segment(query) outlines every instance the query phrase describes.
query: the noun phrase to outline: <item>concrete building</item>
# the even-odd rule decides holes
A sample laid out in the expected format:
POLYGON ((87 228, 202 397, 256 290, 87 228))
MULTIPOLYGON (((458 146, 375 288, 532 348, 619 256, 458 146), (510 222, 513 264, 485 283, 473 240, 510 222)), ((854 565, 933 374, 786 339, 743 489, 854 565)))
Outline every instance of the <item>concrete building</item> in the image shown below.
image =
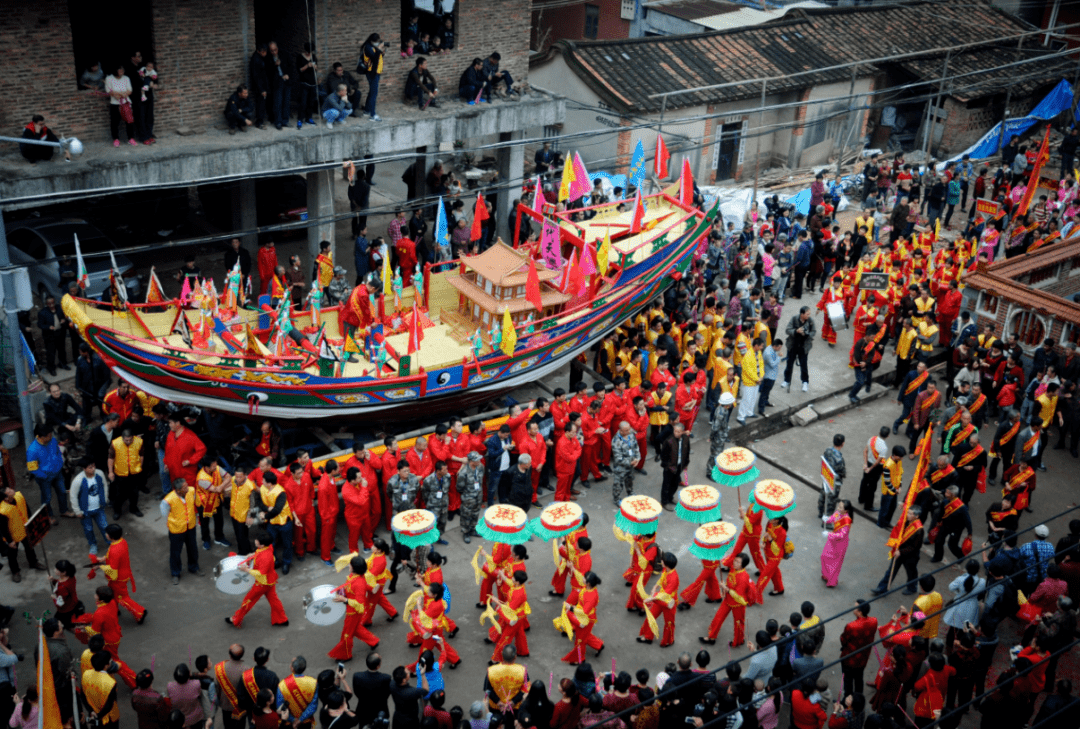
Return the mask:
POLYGON ((841 149, 859 149, 866 140, 883 147, 893 132, 908 150, 923 138, 928 98, 942 92, 937 100, 930 151, 942 154, 962 150, 1001 118, 1008 94, 1010 115, 1023 115, 1053 84, 1075 72, 1075 63, 1056 57, 1001 70, 998 66, 1047 54, 1040 37, 1031 38, 1018 50, 1016 37, 1033 27, 985 2, 955 7, 935 3, 839 8, 792 8, 782 19, 754 26, 689 35, 588 42, 560 41, 530 59, 532 84, 542 88, 560 90, 570 101, 563 133, 574 134, 605 128, 612 129, 580 149, 586 164, 623 168, 639 138, 649 151, 659 128, 677 156, 689 156, 697 181, 752 178, 756 161, 761 169, 780 164, 795 167, 821 163, 841 149), (907 131, 882 127, 881 113, 887 105, 907 124, 907 131), (950 73, 965 74, 960 82, 939 85, 947 54, 950 73), (985 43, 951 54, 937 50, 981 41, 985 43), (904 54, 897 62, 857 63, 904 54), (972 21, 982 29, 977 39, 969 32, 972 21), (762 82, 765 78, 765 111, 761 116, 762 82))
MULTIPOLYGON (((11 210, 149 186, 194 187, 210 183, 232 183, 234 230, 254 227, 255 178, 293 174, 307 175, 307 207, 312 217, 333 213, 331 186, 343 161, 415 154, 421 181, 434 154, 502 142, 494 157, 500 176, 498 211, 509 211, 514 185, 522 179, 523 146, 513 144, 530 126, 561 122, 564 102, 537 93, 527 94, 523 100, 468 106, 456 98, 458 79, 474 58, 500 52, 501 66, 519 82, 528 82, 529 0, 428 0, 402 4, 354 0, 117 0, 106 13, 87 4, 40 0, 0 16, 0 46, 18 50, 0 81, 0 124, 15 135, 38 112, 56 132, 83 139, 88 151, 73 163, 26 164, 13 144, 0 148, 0 208, 11 210), (248 81, 249 60, 258 45, 276 39, 284 56, 295 58, 304 42, 313 42, 319 63, 318 79, 321 84, 337 60, 353 75, 362 42, 375 31, 388 43, 378 99, 382 123, 357 117, 331 131, 322 126, 225 134, 224 103, 237 85, 248 81), (155 103, 157 145, 114 148, 109 144, 108 99, 77 84, 81 73, 99 60, 106 69, 126 61, 135 50, 156 63, 162 81, 155 103), (415 60, 399 53, 412 15, 419 15, 420 31, 435 31, 450 20, 457 36, 453 51, 430 56, 428 67, 441 86, 443 107, 420 112, 415 103, 403 104, 404 81, 415 60)), ((332 224, 310 228, 309 240, 332 239, 332 224)), ((359 75, 361 97, 367 98, 367 82, 359 75)))

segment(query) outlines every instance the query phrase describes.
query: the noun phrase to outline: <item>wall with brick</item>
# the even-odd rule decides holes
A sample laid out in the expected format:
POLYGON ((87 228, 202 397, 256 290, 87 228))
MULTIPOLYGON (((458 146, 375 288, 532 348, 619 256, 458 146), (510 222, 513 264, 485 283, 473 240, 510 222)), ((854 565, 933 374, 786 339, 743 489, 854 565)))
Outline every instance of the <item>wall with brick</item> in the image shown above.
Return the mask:
POLYGON ((950 97, 945 102, 946 119, 939 148, 939 154, 952 154, 962 151, 978 140, 992 127, 1000 121, 1002 107, 996 102, 977 108, 968 108, 967 104, 950 97))
POLYGON ((599 22, 596 40, 624 39, 629 37, 631 21, 621 19, 621 0, 593 0, 590 2, 544 10, 539 2, 531 15, 532 33, 532 48, 539 51, 544 50, 557 40, 569 40, 576 41, 585 40, 586 3, 599 7, 599 22))
MULTIPOLYGON (((226 99, 236 85, 247 81, 248 61, 256 45, 256 0, 152 0, 154 56, 164 83, 156 98, 156 132, 160 136, 181 127, 203 128, 224 124, 222 114, 226 99)), ((107 99, 77 89, 67 0, 42 0, 21 4, 19 11, 0 14, 0 47, 20 51, 8 56, 8 66, 0 77, 0 123, 6 132, 17 134, 35 112, 44 114, 51 128, 91 141, 107 140, 109 133, 107 99)), ((353 73, 361 44, 371 32, 379 32, 389 44, 379 98, 400 100, 406 77, 415 61, 400 57, 401 1, 395 0, 310 0, 312 32, 316 38, 321 82, 338 59, 353 73)), ((496 50, 502 55, 501 66, 517 80, 527 80, 530 9, 529 0, 458 0, 456 50, 430 58, 429 67, 445 95, 456 96, 458 78, 474 56, 486 57, 496 50)), ((286 31, 277 38, 283 52, 293 59, 309 33, 304 0, 291 0, 281 12, 278 27, 286 31)), ((366 82, 360 85, 366 96, 366 82)))

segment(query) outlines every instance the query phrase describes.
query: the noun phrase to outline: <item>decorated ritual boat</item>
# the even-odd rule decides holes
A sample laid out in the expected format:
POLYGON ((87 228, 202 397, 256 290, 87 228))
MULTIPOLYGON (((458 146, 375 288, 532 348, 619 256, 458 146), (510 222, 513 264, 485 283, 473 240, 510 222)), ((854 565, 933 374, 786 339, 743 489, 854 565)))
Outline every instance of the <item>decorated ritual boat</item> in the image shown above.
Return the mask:
POLYGON ((404 281, 384 267, 382 279, 357 288, 347 302, 333 307, 320 307, 317 300, 302 308, 290 308, 287 293, 278 301, 261 296, 258 308, 244 304, 238 270, 231 273, 220 299, 209 281, 183 298, 138 304, 113 299, 112 304, 65 296, 61 305, 90 345, 122 377, 154 397, 246 415, 304 419, 374 414, 380 422, 445 412, 481 403, 554 371, 635 314, 686 272, 718 209, 715 204, 706 215, 667 192, 564 212, 538 212, 522 205, 518 210, 518 228, 525 215, 543 230, 539 240, 511 247, 501 241, 477 255, 422 268, 404 281))

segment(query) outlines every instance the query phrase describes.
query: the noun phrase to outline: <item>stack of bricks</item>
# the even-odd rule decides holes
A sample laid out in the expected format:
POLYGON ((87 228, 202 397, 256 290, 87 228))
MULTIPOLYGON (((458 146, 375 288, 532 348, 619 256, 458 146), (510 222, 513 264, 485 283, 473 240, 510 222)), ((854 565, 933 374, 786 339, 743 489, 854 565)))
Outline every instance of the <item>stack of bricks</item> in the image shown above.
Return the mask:
MULTIPOLYGON (((198 130, 224 125, 222 113, 227 99, 238 84, 247 82, 249 60, 257 43, 272 40, 256 36, 256 0, 147 0, 152 3, 153 48, 140 47, 144 57, 155 60, 163 82, 155 103, 157 137, 169 134, 181 126, 198 130)), ((88 141, 105 141, 109 134, 107 99, 77 88, 78 70, 74 58, 68 0, 41 0, 20 5, 19 11, 0 14, 0 47, 17 49, 0 79, 0 93, 6 102, 0 107, 0 122, 8 133, 17 133, 36 112, 45 115, 50 126, 66 135, 76 135, 88 141)), ((321 84, 335 61, 341 61, 354 76, 361 45, 371 32, 378 32, 388 44, 379 94, 380 106, 402 100, 404 83, 415 59, 401 57, 402 3, 394 0, 291 0, 284 12, 272 19, 260 18, 259 28, 276 26, 284 31, 277 39, 282 52, 294 60, 310 30, 316 42, 321 84)), ((428 66, 445 98, 456 98, 459 77, 474 57, 485 58, 497 50, 502 56, 501 66, 519 82, 527 79, 531 6, 529 0, 459 0, 456 9, 456 43, 454 51, 430 57, 428 66)), ((366 99, 367 85, 361 78, 361 89, 366 99)), ((118 55, 137 49, 117 49, 118 55)))

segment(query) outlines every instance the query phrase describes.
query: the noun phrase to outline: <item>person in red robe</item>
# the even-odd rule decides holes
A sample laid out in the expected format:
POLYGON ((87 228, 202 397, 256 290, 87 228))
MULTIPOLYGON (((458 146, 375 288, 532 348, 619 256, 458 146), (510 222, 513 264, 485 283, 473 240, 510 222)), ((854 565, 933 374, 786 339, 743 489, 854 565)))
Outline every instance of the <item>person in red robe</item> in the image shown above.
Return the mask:
POLYGON ((570 598, 563 604, 566 618, 573 630, 573 647, 561 660, 572 665, 577 665, 585 660, 587 648, 596 650, 595 656, 599 656, 604 647, 604 642, 593 633, 596 623, 599 598, 597 589, 602 582, 594 572, 585 572, 583 588, 571 594, 570 598))
POLYGON ((109 587, 113 590, 114 598, 118 605, 129 611, 139 624, 143 623, 148 611, 142 606, 129 596, 127 584, 130 580, 132 593, 136 589, 133 575, 130 564, 129 547, 124 537, 122 528, 117 524, 110 524, 106 529, 106 536, 111 540, 101 569, 109 580, 109 587))
POLYGON ((593 476, 593 480, 598 483, 604 481, 607 477, 602 474, 599 468, 600 446, 600 436, 606 430, 599 420, 598 416, 602 404, 593 400, 587 407, 587 411, 581 416, 581 425, 584 438, 581 455, 581 476, 583 484, 587 483, 589 476, 593 476))
POLYGON ((588 538, 587 526, 589 522, 588 513, 583 513, 581 525, 559 540, 558 553, 561 560, 551 580, 552 589, 548 594, 553 597, 562 597, 565 592, 565 584, 567 578, 575 567, 580 548, 579 541, 583 538, 588 538))
POLYGON ((694 385, 696 378, 696 373, 688 371, 683 374, 683 381, 677 388, 675 394, 675 408, 679 422, 683 425, 688 435, 694 424, 694 420, 697 410, 698 401, 695 396, 694 385))
POLYGON ((774 518, 770 519, 767 525, 763 544, 765 555, 765 565, 762 569, 756 588, 759 599, 764 593, 764 589, 771 580, 773 584, 773 589, 769 594, 775 596, 784 595, 784 586, 780 566, 785 556, 785 545, 787 540, 788 520, 784 517, 774 518))
POLYGON ((488 598, 491 594, 496 581, 506 562, 512 558, 511 546, 503 543, 496 543, 490 556, 481 547, 481 551, 485 556, 485 562, 481 568, 484 577, 481 582, 479 597, 476 608, 485 608, 488 598))
POLYGON ((348 532, 348 539, 347 548, 349 552, 358 552, 360 543, 365 551, 371 549, 373 540, 371 516, 371 508, 369 498, 370 491, 360 468, 351 465, 346 472, 346 479, 341 491, 341 496, 345 506, 344 514, 348 532))
POLYGON ((745 617, 746 607, 757 602, 755 585, 745 570, 750 563, 750 557, 744 553, 738 553, 722 589, 724 597, 710 624, 707 638, 699 637, 699 642, 709 645, 715 644, 717 636, 728 614, 733 614, 734 624, 734 635, 729 647, 740 647, 745 641, 745 617))
MULTIPOLYGON (((493 594, 488 597, 498 617, 498 624, 490 628, 486 643, 494 643, 495 647, 490 662, 495 663, 499 661, 504 647, 513 644, 519 657, 527 657, 530 653, 524 629, 526 620, 531 611, 527 598, 526 587, 528 576, 524 570, 517 570, 513 574, 506 600, 500 600, 493 594)), ((506 573, 500 573, 500 580, 507 581, 506 573)))
POLYGON ((843 302, 844 298, 843 291, 843 274, 837 273, 832 277, 831 286, 823 291, 822 296, 817 305, 818 310, 825 313, 821 329, 821 338, 831 346, 835 346, 837 339, 837 332, 833 327, 827 311, 828 304, 835 302, 843 302))
POLYGON ((635 470, 645 475, 644 466, 645 460, 648 454, 647 441, 649 422, 649 414, 645 406, 645 398, 640 395, 633 397, 631 406, 623 414, 623 420, 628 422, 637 439, 640 456, 639 460, 635 466, 635 470))
POLYGON ((676 571, 677 559, 673 553, 665 552, 662 557, 663 569, 651 593, 643 601, 644 608, 649 611, 651 618, 647 616, 636 639, 638 643, 650 644, 657 636, 652 627, 661 615, 664 621, 664 628, 660 646, 665 647, 674 643, 676 609, 679 597, 679 579, 676 571))
POLYGON ((703 588, 704 589, 707 603, 718 603, 722 598, 719 581, 716 572, 722 563, 718 560, 702 560, 702 569, 695 581, 681 592, 679 610, 687 610, 694 606, 703 588))
POLYGON ((626 605, 628 611, 644 609, 641 596, 637 589, 639 581, 643 586, 651 578, 658 553, 658 548, 655 543, 655 534, 634 535, 630 566, 623 574, 625 582, 631 589, 626 605))
POLYGON ((237 568, 251 575, 256 583, 250 588, 238 610, 230 617, 225 617, 225 622, 239 629, 245 617, 261 597, 265 596, 271 608, 271 625, 284 627, 290 624, 283 606, 276 592, 277 575, 274 566, 273 542, 268 533, 260 529, 254 536, 255 553, 237 568))
POLYGON ((415 267, 417 262, 416 249, 416 242, 407 237, 401 237, 395 245, 395 250, 397 257, 397 264, 400 269, 402 280, 402 284, 406 287, 412 285, 412 280, 415 267))
POLYGON ((340 640, 328 653, 329 658, 341 661, 350 661, 353 656, 353 639, 358 638, 373 650, 378 647, 379 639, 362 624, 365 608, 375 579, 369 578, 367 564, 362 556, 353 556, 350 562, 352 572, 343 584, 337 590, 333 600, 347 604, 345 617, 340 640))
POLYGON ((103 637, 105 644, 105 649, 112 657, 119 667, 119 674, 121 678, 128 687, 134 689, 136 685, 134 671, 119 656, 118 651, 122 633, 118 616, 118 608, 112 588, 107 586, 102 586, 95 590, 97 605, 94 611, 75 618, 75 623, 86 625, 85 634, 89 637, 99 634, 103 637))
POLYGON ((739 512, 743 522, 743 528, 732 551, 722 562, 724 570, 729 569, 737 555, 741 553, 744 547, 748 548, 757 569, 761 570, 764 566, 764 562, 761 556, 760 545, 760 540, 762 536, 762 528, 763 512, 752 504, 746 507, 740 506, 739 512))
MULTIPOLYGON (((434 583, 440 583, 446 591, 445 581, 442 570, 442 566, 448 559, 434 550, 429 550, 426 559, 426 569, 415 584, 421 588, 425 588, 434 583)), ((455 621, 447 616, 444 616, 443 625, 447 637, 452 638, 456 635, 459 629, 455 621)), ((406 639, 409 644, 414 646, 419 645, 420 639, 414 631, 410 631, 406 639)), ((425 600, 431 598, 425 596, 425 600)))
POLYGON ((556 442, 555 459, 555 468, 557 483, 555 501, 562 501, 575 500, 579 492, 572 489, 578 462, 582 454, 583 447, 578 438, 578 426, 570 422, 566 427, 563 437, 556 442))
POLYGON ((167 473, 171 480, 183 479, 189 484, 196 484, 200 462, 205 456, 207 451, 205 445, 196 434, 185 426, 183 416, 179 412, 168 415, 168 426, 170 431, 166 437, 164 463, 167 473))
POLYGON ((952 336, 952 324, 959 315, 963 296, 959 288, 959 283, 955 279, 948 282, 947 287, 942 287, 942 292, 937 298, 937 324, 939 328, 939 346, 949 346, 952 336))
POLYGON ((331 559, 333 551, 337 525, 337 519, 340 512, 340 503, 338 493, 338 483, 341 479, 341 470, 336 460, 328 460, 319 479, 317 490, 317 499, 320 535, 319 543, 321 559, 328 565, 332 565, 331 559))
MULTIPOLYGON (((461 662, 461 657, 447 639, 444 596, 445 588, 441 582, 431 582, 424 589, 423 605, 414 610, 410 618, 410 624, 413 630, 420 638, 419 654, 429 651, 441 653, 440 658, 445 659, 450 669, 455 669, 461 662)), ((411 672, 415 671, 416 662, 406 668, 411 672)))
POLYGON ((368 572, 374 579, 375 585, 369 594, 363 621, 364 626, 371 626, 376 607, 381 607, 387 614, 386 621, 391 622, 397 618, 398 614, 397 610, 388 600, 385 593, 385 585, 391 579, 392 575, 388 565, 389 546, 383 539, 376 537, 372 539, 373 554, 367 558, 368 572))
POLYGON ((527 426, 526 435, 520 440, 515 438, 514 441, 520 454, 526 454, 530 456, 532 461, 532 505, 541 507, 538 501, 537 489, 539 484, 539 477, 547 457, 547 445, 545 440, 539 432, 539 424, 531 421, 527 426))
POLYGON ((257 266, 259 277, 259 284, 255 291, 259 292, 266 292, 269 284, 273 277, 275 271, 279 265, 275 244, 272 239, 266 241, 265 245, 260 248, 257 255, 257 266))
POLYGON ((434 462, 428 448, 427 438, 421 436, 416 439, 413 447, 407 452, 405 457, 409 464, 410 468, 410 473, 416 476, 418 480, 422 482, 426 477, 434 472, 434 462))
POLYGON ((317 542, 316 523, 314 504, 314 488, 312 480, 300 462, 293 462, 289 467, 289 472, 280 483, 286 492, 289 504, 293 514, 295 527, 294 536, 294 547, 297 558, 302 559, 307 552, 318 552, 317 542))

